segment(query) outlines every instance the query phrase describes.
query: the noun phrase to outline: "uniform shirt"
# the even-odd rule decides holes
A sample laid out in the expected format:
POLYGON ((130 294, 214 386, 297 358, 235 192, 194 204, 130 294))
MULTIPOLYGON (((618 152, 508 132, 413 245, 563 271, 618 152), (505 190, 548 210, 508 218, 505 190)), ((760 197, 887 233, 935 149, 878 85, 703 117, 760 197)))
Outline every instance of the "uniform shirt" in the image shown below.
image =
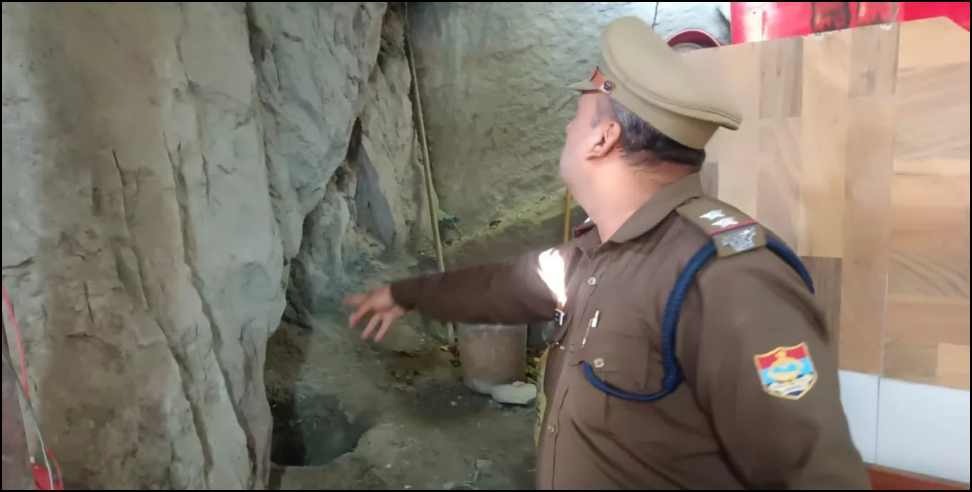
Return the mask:
MULTIPOLYGON (((664 306, 677 278, 689 259, 711 238, 674 209, 702 194, 699 176, 694 173, 660 190, 604 243, 593 225, 585 227, 574 240, 555 250, 566 264, 566 323, 553 337, 544 377, 546 408, 538 451, 537 488, 869 488, 866 471, 851 438, 839 396, 835 338, 826 325, 824 314, 806 285, 789 266, 766 247, 711 261, 698 274, 685 298, 677 334, 677 354, 685 379, 676 391, 657 402, 627 401, 599 391, 583 376, 582 363, 587 362, 602 381, 624 391, 649 394, 661 388, 662 371, 660 331, 664 306), (811 381, 798 398, 779 391, 769 370, 785 375, 793 368, 811 381)), ((485 265, 393 283, 392 294, 399 304, 438 319, 474 323, 526 323, 549 320, 559 303, 539 274, 539 251, 507 264, 485 265)))

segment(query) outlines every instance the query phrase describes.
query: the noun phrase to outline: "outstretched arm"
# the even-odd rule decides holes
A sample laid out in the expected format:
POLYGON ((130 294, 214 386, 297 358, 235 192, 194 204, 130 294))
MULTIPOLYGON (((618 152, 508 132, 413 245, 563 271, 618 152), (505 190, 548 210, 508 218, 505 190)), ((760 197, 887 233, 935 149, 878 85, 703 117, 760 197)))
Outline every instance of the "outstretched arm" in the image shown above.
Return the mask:
MULTIPOLYGON (((548 285, 550 275, 541 270, 541 264, 548 265, 543 259, 551 255, 533 252, 521 256, 511 263, 470 267, 448 272, 417 277, 399 281, 364 294, 349 297, 346 303, 356 309, 349 320, 352 327, 369 315, 373 314, 361 337, 368 338, 375 333, 375 340, 381 340, 392 324, 407 312, 414 309, 426 316, 443 321, 504 324, 525 323, 551 319, 558 302, 553 290, 548 285)), ((561 265, 567 260, 560 256, 561 265)))

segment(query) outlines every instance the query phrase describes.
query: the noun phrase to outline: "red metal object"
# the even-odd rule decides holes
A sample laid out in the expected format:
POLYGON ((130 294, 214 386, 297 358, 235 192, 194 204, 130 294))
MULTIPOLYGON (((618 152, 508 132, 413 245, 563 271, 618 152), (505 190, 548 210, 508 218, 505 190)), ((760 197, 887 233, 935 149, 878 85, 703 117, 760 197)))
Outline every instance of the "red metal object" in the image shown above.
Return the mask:
POLYGON ((53 467, 49 472, 46 466, 39 463, 32 464, 32 473, 34 478, 35 488, 38 490, 64 490, 64 486, 59 465, 54 461, 53 456, 48 454, 53 467), (51 477, 53 477, 53 486, 51 483, 51 477))
POLYGON ((719 41, 712 35, 702 30, 696 29, 687 29, 679 32, 671 36, 668 40, 668 45, 672 47, 676 50, 688 50, 715 47, 720 45, 719 41))
POLYGON ((948 17, 955 22, 967 30, 970 29, 970 2, 906 2, 902 4, 900 20, 904 21, 935 17, 948 17))
POLYGON ((968 486, 960 483, 952 482, 916 474, 899 471, 876 466, 868 466, 868 472, 871 484, 873 490, 968 490, 968 486))
POLYGON ((896 21, 906 21, 934 17, 947 17, 969 31, 970 22, 970 2, 733 2, 730 8, 732 44, 806 35, 814 33, 896 21))

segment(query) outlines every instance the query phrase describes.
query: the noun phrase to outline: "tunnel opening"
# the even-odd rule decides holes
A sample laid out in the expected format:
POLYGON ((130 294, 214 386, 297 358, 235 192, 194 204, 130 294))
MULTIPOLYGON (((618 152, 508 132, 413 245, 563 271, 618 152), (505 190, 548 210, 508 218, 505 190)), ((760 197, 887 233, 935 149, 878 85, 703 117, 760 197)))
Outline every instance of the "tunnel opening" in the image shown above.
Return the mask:
POLYGON ((352 351, 333 339, 324 340, 321 330, 284 321, 269 339, 265 377, 267 396, 273 423, 270 447, 270 461, 280 467, 308 467, 328 465, 343 455, 355 451, 360 439, 374 424, 374 417, 348 408, 348 392, 339 389, 342 385, 329 378, 335 366, 347 366, 353 363, 351 358, 341 356, 352 351))
POLYGON ((271 446, 271 461, 280 466, 316 466, 327 465, 342 455, 353 451, 362 435, 371 427, 360 419, 351 418, 341 410, 339 400, 332 395, 313 394, 279 401, 270 401, 273 418, 273 432, 271 446))

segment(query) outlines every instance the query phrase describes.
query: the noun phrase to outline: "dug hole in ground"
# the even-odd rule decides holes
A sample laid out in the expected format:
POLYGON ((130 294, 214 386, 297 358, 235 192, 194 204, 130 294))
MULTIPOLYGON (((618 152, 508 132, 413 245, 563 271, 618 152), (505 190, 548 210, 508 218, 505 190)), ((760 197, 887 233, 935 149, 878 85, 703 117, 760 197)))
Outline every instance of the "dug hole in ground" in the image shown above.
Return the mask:
MULTIPOLYGON (((409 315, 379 344, 362 343, 342 319, 318 319, 313 327, 283 323, 269 342, 266 383, 274 420, 270 487, 284 489, 317 488, 532 489, 535 460, 533 434, 536 412, 533 401, 527 405, 504 405, 466 386, 456 352, 413 329, 414 315, 409 315)), ((525 327, 521 336, 506 337, 526 341, 525 327)), ((521 359, 527 356, 524 342, 521 359)))

